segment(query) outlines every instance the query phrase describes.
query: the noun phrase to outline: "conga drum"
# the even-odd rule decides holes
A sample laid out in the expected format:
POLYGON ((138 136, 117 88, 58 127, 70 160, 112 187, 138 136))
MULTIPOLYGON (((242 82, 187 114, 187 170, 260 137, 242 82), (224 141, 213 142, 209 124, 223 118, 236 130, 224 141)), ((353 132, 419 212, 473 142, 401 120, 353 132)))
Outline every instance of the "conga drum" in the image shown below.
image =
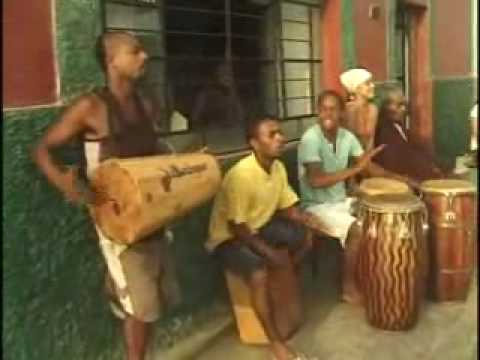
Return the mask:
POLYGON ((475 248, 474 239, 476 215, 475 196, 475 188, 471 183, 460 180, 441 179, 424 181, 421 185, 423 198, 428 207, 430 227, 429 236, 429 242, 431 254, 431 266, 430 270, 431 296, 437 301, 464 301, 467 296, 472 276, 475 248))
POLYGON ((91 178, 92 187, 97 191, 102 192, 106 200, 92 206, 90 212, 103 233, 113 241, 124 244, 130 244, 142 239, 203 203, 215 195, 221 183, 221 172, 217 161, 214 156, 208 154, 194 153, 195 154, 165 155, 123 159, 110 159, 105 161, 96 169, 91 178))
POLYGON ((387 194, 402 194, 411 193, 409 186, 405 183, 397 180, 381 177, 374 177, 365 179, 361 182, 358 188, 358 193, 359 197, 370 196, 374 195, 387 194))
POLYGON ((424 293, 428 262, 425 236, 426 218, 426 211, 422 202, 415 196, 411 194, 383 194, 363 198, 360 202, 359 207, 358 225, 363 236, 357 269, 358 283, 363 294, 367 320, 372 326, 387 330, 405 330, 411 328, 417 321, 421 300, 424 293))
MULTIPOLYGON (((283 257, 286 265, 281 267, 268 267, 268 295, 272 306, 273 314, 273 319, 278 330, 280 336, 285 339, 291 337, 298 329, 303 321, 303 312, 298 274, 294 267, 291 257, 287 249, 275 249, 279 256, 283 257)), ((237 327, 241 341, 247 344, 268 344, 269 341, 251 303, 251 294, 249 289, 243 278, 227 270, 225 272, 226 280, 235 316, 237 327)))

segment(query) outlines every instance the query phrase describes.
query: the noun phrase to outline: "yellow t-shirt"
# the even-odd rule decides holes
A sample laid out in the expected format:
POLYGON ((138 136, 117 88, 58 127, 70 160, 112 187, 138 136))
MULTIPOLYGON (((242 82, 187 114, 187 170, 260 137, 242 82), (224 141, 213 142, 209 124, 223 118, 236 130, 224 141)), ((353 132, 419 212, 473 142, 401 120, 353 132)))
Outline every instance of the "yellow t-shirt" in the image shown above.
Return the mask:
POLYGON ((274 161, 269 175, 259 164, 253 153, 242 159, 229 170, 223 180, 220 190, 215 199, 209 225, 209 238, 205 247, 210 251, 223 242, 229 240, 233 237, 229 227, 229 220, 237 224, 244 223, 254 232, 266 224, 277 210, 289 207, 298 202, 298 197, 289 185, 286 171, 282 163, 278 160, 274 161))

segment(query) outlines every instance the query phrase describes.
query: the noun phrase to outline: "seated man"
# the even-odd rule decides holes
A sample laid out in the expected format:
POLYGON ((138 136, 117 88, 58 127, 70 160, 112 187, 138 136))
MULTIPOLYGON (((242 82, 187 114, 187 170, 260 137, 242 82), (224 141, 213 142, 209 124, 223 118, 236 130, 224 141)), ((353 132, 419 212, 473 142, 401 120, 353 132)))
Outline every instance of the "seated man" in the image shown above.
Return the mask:
POLYGON ((253 149, 252 153, 235 164, 226 174, 220 191, 215 200, 209 226, 209 239, 206 244, 207 249, 215 255, 227 269, 244 278, 252 295, 252 306, 270 342, 270 349, 276 360, 301 359, 288 347, 280 336, 272 317, 272 309, 268 298, 266 265, 282 266, 282 261, 273 249, 277 247, 289 247, 293 256, 294 262, 298 263, 311 245, 304 226, 312 220, 312 216, 305 213, 295 206, 298 200, 297 195, 293 192, 288 183, 286 170, 278 158, 281 154, 285 143, 278 121, 271 117, 261 117, 250 123, 247 128, 247 140, 253 149))
POLYGON ((315 215, 325 225, 324 232, 331 236, 339 239, 342 247, 346 247, 343 280, 343 300, 350 302, 359 302, 361 298, 355 287, 354 276, 356 255, 358 250, 358 240, 357 227, 353 226, 355 218, 351 213, 352 198, 347 198, 345 182, 358 174, 367 172, 368 175, 394 178, 409 183, 409 179, 391 173, 371 163, 372 157, 382 150, 383 146, 378 147, 365 152, 357 138, 349 131, 339 126, 340 118, 345 107, 343 99, 336 91, 326 90, 318 97, 318 123, 309 128, 302 137, 298 150, 298 156, 299 178, 302 206, 315 215), (349 166, 351 158, 354 164, 349 166))
POLYGON ((411 142, 408 137, 408 133, 405 126, 405 121, 407 113, 407 102, 401 90, 397 89, 392 89, 387 93, 387 97, 382 103, 379 114, 379 118, 374 141, 375 146, 385 144, 386 148, 374 158, 374 162, 386 169, 393 172, 407 176, 414 179, 419 182, 430 179, 441 178, 445 176, 441 169, 435 164, 435 160, 425 151, 411 142))

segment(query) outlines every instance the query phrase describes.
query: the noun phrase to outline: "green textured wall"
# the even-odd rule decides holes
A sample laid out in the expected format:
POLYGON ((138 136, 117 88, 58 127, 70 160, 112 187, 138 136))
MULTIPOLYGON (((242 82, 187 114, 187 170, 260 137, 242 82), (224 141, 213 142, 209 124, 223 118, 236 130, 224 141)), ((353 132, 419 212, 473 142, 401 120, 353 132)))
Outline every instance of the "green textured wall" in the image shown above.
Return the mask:
POLYGON ((342 16, 341 20, 342 32, 342 39, 343 61, 343 66, 344 70, 356 67, 357 66, 357 62, 355 44, 355 30, 353 12, 353 0, 342 0, 342 10, 341 8, 342 16))
POLYGON ((434 135, 436 154, 449 161, 453 161, 456 156, 464 154, 468 148, 470 133, 469 115, 474 99, 473 99, 475 79, 450 79, 446 80, 436 80, 433 84, 433 97, 434 135))

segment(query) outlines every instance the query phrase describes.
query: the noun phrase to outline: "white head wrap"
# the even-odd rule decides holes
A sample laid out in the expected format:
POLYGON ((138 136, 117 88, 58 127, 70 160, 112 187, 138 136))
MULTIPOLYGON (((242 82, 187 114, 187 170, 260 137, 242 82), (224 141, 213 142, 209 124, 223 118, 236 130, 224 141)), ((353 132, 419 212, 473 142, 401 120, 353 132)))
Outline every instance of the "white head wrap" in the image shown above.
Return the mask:
POLYGON ((471 110, 470 114, 470 118, 478 118, 478 104, 475 104, 473 108, 471 110))
POLYGON ((346 89, 350 93, 354 93, 357 87, 363 83, 371 79, 372 75, 368 70, 362 69, 357 68, 355 69, 351 69, 346 71, 340 75, 340 80, 342 84, 346 89))

